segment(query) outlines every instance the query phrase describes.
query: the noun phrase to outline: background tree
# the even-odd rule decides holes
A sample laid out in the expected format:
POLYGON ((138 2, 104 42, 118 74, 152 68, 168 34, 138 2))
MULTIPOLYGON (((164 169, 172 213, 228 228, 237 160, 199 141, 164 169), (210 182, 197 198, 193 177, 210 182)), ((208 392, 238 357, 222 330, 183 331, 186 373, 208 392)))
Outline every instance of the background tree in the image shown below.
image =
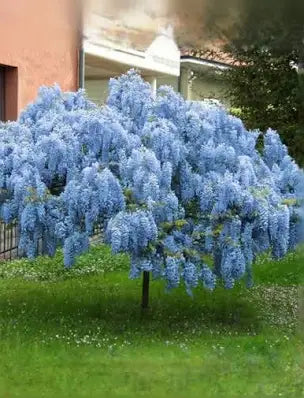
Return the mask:
POLYGON ((268 127, 277 128, 293 154, 302 162, 304 161, 304 36, 304 2, 299 0, 242 0, 212 1, 208 0, 201 5, 205 9, 206 17, 204 28, 210 39, 218 39, 225 50, 230 52, 235 59, 239 67, 230 71, 228 78, 231 84, 230 92, 232 104, 240 108, 249 127, 256 127, 264 129, 268 127))
POLYGON ((301 165, 304 161, 304 153, 303 149, 304 141, 304 134, 299 122, 299 112, 301 105, 299 95, 299 85, 297 73, 294 67, 292 66, 297 58, 296 54, 275 55, 266 48, 251 47, 250 49, 233 51, 233 55, 239 65, 224 72, 224 77, 228 82, 226 94, 230 101, 232 107, 231 111, 241 116, 247 127, 251 129, 258 128, 265 132, 269 126, 280 132, 282 139, 288 145, 290 153, 295 157, 301 165))

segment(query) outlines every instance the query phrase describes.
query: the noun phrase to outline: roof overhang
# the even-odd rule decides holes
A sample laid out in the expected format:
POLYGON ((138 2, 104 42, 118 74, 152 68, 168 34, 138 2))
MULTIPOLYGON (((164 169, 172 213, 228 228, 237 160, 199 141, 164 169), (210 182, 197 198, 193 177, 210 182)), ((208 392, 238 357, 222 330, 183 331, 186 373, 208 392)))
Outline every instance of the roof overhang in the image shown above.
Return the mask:
POLYGON ((149 48, 144 52, 126 48, 121 48, 110 43, 98 41, 97 42, 89 39, 84 39, 84 49, 86 56, 86 65, 94 67, 94 68, 99 67, 104 69, 104 66, 107 65, 107 69, 120 70, 118 71, 125 70, 132 68, 138 69, 145 75, 162 75, 179 76, 180 72, 180 53, 175 43, 170 42, 156 38, 149 48), (94 59, 94 65, 90 65, 90 59, 94 59))
POLYGON ((223 71, 228 69, 232 67, 231 66, 227 64, 221 62, 204 59, 199 59, 195 57, 187 56, 182 56, 180 61, 182 67, 186 67, 198 69, 203 68, 214 68, 218 70, 223 70, 223 71))

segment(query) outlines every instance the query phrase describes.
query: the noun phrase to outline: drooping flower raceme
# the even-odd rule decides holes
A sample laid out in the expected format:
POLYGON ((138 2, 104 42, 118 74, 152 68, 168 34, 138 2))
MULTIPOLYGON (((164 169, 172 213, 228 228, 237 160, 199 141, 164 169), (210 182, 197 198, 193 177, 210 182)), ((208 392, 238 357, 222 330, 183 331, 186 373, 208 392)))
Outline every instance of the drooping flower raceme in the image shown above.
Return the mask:
POLYGON ((176 287, 183 281, 188 292, 199 285, 212 290, 219 279, 229 289, 242 277, 246 277, 248 286, 252 285, 252 264, 259 253, 270 250, 275 258, 280 258, 304 239, 303 211, 304 183, 303 172, 291 158, 276 132, 268 130, 264 137, 264 147, 261 153, 256 149, 259 133, 247 131, 240 119, 231 116, 221 107, 205 103, 201 104, 185 101, 169 87, 160 88, 156 97, 152 95, 150 87, 133 70, 121 77, 111 80, 109 97, 106 106, 98 108, 87 99, 83 90, 76 93, 62 93, 58 86, 41 89, 37 100, 25 109, 16 123, 0 124, 0 218, 7 223, 17 220, 20 231, 20 246, 29 257, 35 257, 40 241, 46 254, 53 255, 57 247, 63 247, 66 267, 73 266, 76 256, 88 249, 96 223, 104 227, 106 239, 115 253, 122 251, 130 254, 132 278, 139 277, 143 271, 150 271, 155 278, 165 278, 169 289, 176 287))

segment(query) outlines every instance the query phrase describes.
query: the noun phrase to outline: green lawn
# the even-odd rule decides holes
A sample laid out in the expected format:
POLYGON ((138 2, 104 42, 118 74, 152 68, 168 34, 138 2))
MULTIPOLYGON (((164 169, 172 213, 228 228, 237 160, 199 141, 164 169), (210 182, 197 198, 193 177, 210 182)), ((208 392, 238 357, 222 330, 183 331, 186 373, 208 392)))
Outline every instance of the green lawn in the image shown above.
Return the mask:
POLYGON ((182 288, 167 294, 162 282, 151 282, 151 309, 143 315, 140 310, 141 282, 128 280, 128 262, 125 256, 112 257, 105 247, 96 247, 80 258, 76 267, 69 271, 63 271, 61 253, 53 259, 40 258, 34 262, 24 260, 11 263, 0 263, 0 398, 19 397, 39 398, 152 397, 180 398, 203 397, 241 398, 246 397, 304 397, 304 342, 303 338, 304 312, 301 286, 304 282, 304 253, 301 249, 277 264, 264 257, 255 267, 255 288, 247 290, 240 284, 230 292, 218 287, 213 293, 197 288, 193 298, 187 296, 182 288))

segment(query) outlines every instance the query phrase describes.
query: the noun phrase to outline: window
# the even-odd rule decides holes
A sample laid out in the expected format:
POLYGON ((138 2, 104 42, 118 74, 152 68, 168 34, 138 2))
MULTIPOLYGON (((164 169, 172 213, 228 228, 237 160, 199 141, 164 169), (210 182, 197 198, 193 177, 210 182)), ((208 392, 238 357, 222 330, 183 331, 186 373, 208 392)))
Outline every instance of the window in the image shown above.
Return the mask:
POLYGON ((15 67, 3 65, 0 65, 0 121, 15 120, 17 119, 18 107, 18 69, 15 67))

